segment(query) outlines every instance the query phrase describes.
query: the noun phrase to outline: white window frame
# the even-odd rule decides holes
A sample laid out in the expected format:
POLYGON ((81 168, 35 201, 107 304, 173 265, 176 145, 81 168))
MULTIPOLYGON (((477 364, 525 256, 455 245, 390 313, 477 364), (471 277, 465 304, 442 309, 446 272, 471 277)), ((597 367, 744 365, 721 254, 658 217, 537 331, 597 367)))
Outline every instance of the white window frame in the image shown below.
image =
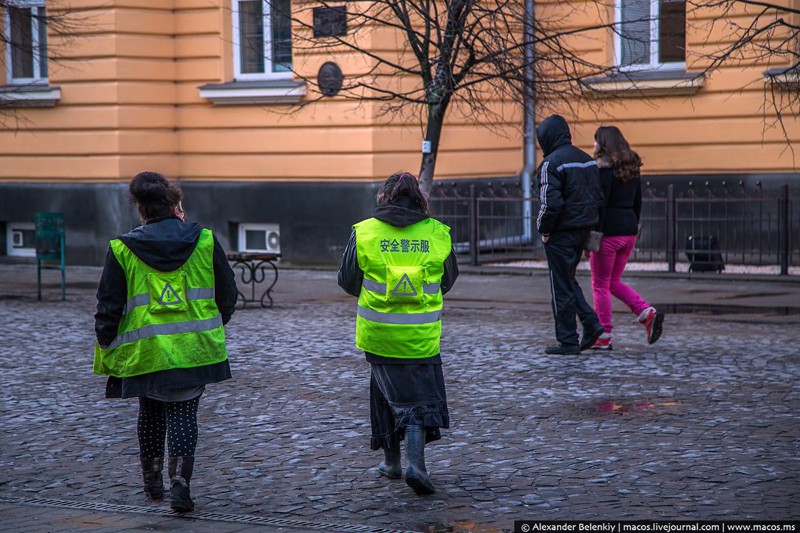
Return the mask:
POLYGON ((280 240, 280 229, 279 224, 271 223, 267 224, 263 223, 240 223, 238 226, 238 251, 245 253, 271 253, 280 254, 280 241, 277 250, 265 249, 250 249, 246 247, 246 231, 265 231, 265 241, 268 247, 269 240, 268 238, 270 232, 277 232, 280 240))
POLYGON ((34 247, 28 248, 18 248, 13 246, 13 235, 15 230, 24 230, 35 231, 35 224, 27 222, 8 222, 6 225, 6 244, 7 242, 6 252, 8 256, 17 257, 35 257, 36 253, 35 242, 34 247))
POLYGON ((264 47, 263 53, 264 57, 264 73, 241 73, 241 47, 239 27, 239 2, 247 0, 231 0, 232 18, 232 32, 234 71, 234 79, 238 81, 268 80, 277 79, 291 79, 293 75, 292 71, 284 72, 273 72, 272 51, 272 15, 271 2, 268 0, 262 0, 264 47))
MULTIPOLYGON (((31 21, 33 66, 34 76, 30 78, 13 77, 12 53, 11 38, 11 20, 9 10, 4 10, 4 25, 3 29, 6 46, 6 77, 8 85, 44 84, 48 83, 48 76, 41 76, 41 64, 40 59, 41 55, 39 38, 40 34, 40 9, 45 9, 45 0, 7 0, 5 3, 6 7, 11 7, 23 9, 31 9, 35 11, 35 15, 31 21)), ((46 47, 44 51, 47 55, 46 47)))
POLYGON ((650 4, 650 59, 649 63, 645 63, 628 65, 622 65, 622 35, 620 35, 622 26, 622 0, 615 0, 614 12, 615 20, 615 28, 620 29, 614 33, 614 63, 618 70, 623 71, 686 70, 686 62, 673 62, 663 63, 659 62, 660 45, 659 38, 660 23, 659 8, 659 0, 649 0, 650 4))

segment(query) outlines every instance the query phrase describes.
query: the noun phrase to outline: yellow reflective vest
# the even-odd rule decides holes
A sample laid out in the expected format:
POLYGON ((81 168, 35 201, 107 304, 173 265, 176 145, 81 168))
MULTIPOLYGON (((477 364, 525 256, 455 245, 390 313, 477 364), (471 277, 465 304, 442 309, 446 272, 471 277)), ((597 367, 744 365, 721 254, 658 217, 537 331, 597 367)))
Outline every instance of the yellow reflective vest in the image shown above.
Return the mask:
POLYGON ((227 359, 224 329, 215 298, 213 259, 214 240, 210 230, 202 229, 195 251, 181 268, 168 272, 156 270, 142 261, 119 239, 110 241, 110 248, 125 273, 127 284, 127 300, 115 339, 107 348, 95 344, 93 369, 95 373, 119 377, 130 377, 163 370, 198 367, 221 362, 227 359))
POLYGON ((397 227, 371 217, 354 225, 358 263, 364 274, 363 284, 359 295, 356 328, 356 344, 359 349, 384 357, 418 359, 435 356, 440 353, 441 317, 443 300, 440 285, 444 269, 444 263, 452 250, 450 228, 435 219, 429 218, 405 227, 397 227))

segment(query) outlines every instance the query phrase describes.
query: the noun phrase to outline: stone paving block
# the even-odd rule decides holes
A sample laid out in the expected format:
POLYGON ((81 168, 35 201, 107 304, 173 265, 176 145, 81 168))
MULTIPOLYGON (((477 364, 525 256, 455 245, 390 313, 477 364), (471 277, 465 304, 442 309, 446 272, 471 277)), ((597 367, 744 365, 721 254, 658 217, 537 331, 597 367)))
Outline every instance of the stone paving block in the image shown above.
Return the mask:
MULTIPOLYGON (((227 331, 234 380, 208 387, 200 406, 200 438, 193 489, 199 508, 221 512, 318 519, 428 530, 430 525, 465 521, 507 531, 515 519, 533 516, 580 519, 598 517, 799 518, 797 444, 800 440, 800 366, 794 346, 800 345, 800 328, 784 327, 778 320, 669 314, 664 336, 656 345, 645 345, 639 328, 619 312, 614 352, 563 357, 545 356, 541 350, 552 338, 552 319, 547 308, 513 301, 479 305, 462 294, 446 303, 443 346, 444 369, 453 426, 427 453, 437 495, 417 498, 403 482, 390 482, 374 474, 381 453, 369 451, 368 385, 370 369, 353 345, 355 301, 345 298, 278 300, 274 309, 237 311, 227 331)), ((0 347, 15 346, 0 357, 0 425, 4 429, 0 465, 9 478, 0 478, 0 495, 144 505, 139 476, 135 402, 103 400, 104 378, 91 375, 93 290, 69 291, 68 301, 41 304, 30 298, 0 299, 0 347)), ((335 284, 335 273, 290 272, 286 277, 299 283, 335 284)), ((464 278, 465 285, 493 291, 496 283, 516 284, 520 280, 464 278)))

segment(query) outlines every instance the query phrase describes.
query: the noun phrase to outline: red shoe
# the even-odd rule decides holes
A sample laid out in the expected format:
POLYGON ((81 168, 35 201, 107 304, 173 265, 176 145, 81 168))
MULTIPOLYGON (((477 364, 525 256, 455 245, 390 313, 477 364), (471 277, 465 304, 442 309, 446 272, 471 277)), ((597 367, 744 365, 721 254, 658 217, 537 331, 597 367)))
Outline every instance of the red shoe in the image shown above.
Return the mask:
POLYGON ((602 350, 609 351, 613 350, 612 341, 612 335, 609 333, 603 333, 594 344, 592 347, 593 350, 602 350))
POLYGON ((647 340, 648 344, 653 344, 661 337, 663 328, 664 313, 657 311, 654 307, 649 307, 640 313, 638 320, 646 329, 647 340))

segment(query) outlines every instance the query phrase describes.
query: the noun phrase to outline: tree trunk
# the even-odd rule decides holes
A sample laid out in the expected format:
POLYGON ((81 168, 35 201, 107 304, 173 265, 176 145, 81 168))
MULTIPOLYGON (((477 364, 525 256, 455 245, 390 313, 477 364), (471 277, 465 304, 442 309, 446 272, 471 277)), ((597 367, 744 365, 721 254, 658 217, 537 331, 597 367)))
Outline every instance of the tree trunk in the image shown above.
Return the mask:
POLYGON ((429 153, 423 153, 419 175, 419 182, 422 193, 428 198, 432 189, 435 169, 444 117, 444 109, 441 105, 435 107, 428 117, 425 140, 430 142, 430 149, 429 153))

